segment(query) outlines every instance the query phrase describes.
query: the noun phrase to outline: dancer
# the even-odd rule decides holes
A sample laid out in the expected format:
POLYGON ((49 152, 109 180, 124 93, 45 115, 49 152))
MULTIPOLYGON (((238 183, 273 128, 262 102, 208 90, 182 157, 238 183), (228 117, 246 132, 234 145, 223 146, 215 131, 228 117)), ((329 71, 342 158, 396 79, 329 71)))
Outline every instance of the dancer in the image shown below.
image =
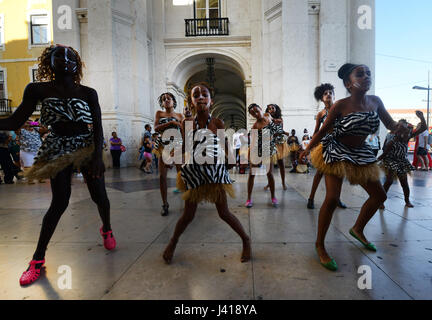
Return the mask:
MULTIPOLYGON (((277 135, 275 138, 276 149, 277 155, 277 162, 280 172, 282 182, 283 190, 287 190, 287 187, 285 183, 285 169, 284 160, 290 153, 287 143, 287 139, 285 137, 289 135, 285 131, 283 135, 277 135)), ((266 113, 270 114, 273 120, 274 124, 278 127, 280 127, 279 131, 283 130, 283 123, 282 114, 281 110, 279 106, 275 104, 269 104, 266 109, 266 113)), ((263 189, 268 190, 269 184, 263 189)))
POLYGON ((51 205, 43 219, 41 232, 37 247, 29 266, 20 279, 20 285, 26 285, 31 284, 39 278, 41 269, 45 262, 45 252, 48 244, 62 215, 68 206, 71 190, 71 178, 74 168, 80 168, 84 176, 92 199, 97 205, 103 225, 100 229, 106 250, 111 250, 115 248, 116 242, 111 230, 110 219, 110 204, 105 190, 104 169, 102 158, 103 134, 100 109, 97 93, 94 89, 80 85, 82 70, 82 64, 78 52, 70 47, 55 45, 45 49, 39 59, 38 80, 43 82, 30 83, 25 89, 22 103, 11 117, 0 120, 0 130, 17 130, 35 110, 38 101, 42 101, 41 116, 41 121, 44 126, 51 126, 51 130, 38 152, 33 165, 27 174, 28 179, 51 178, 52 201, 51 205))
MULTIPOLYGON (((326 107, 318 113, 316 117, 316 124, 314 132, 314 136, 318 133, 321 126, 325 121, 331 108, 334 103, 335 95, 334 90, 334 86, 329 83, 325 83, 315 88, 314 96, 317 101, 322 101, 326 107)), ((315 209, 314 200, 315 194, 323 175, 323 173, 317 170, 313 180, 313 182, 309 198, 308 197, 307 209, 315 209)), ((347 207, 339 198, 338 203, 338 207, 345 209, 347 207)))
MULTIPOLYGON (((199 142, 195 141, 192 153, 195 161, 205 150, 206 156, 212 158, 203 164, 187 163, 183 165, 177 179, 177 187, 184 192, 183 198, 185 201, 184 213, 178 221, 173 235, 163 254, 163 258, 166 263, 170 263, 172 259, 179 238, 186 228, 193 220, 199 203, 204 201, 214 203, 221 219, 228 223, 233 230, 240 236, 243 242, 243 250, 241 258, 241 262, 246 262, 250 260, 251 253, 250 240, 239 221, 228 209, 226 192, 233 198, 234 192, 232 185, 232 181, 229 175, 227 165, 220 161, 225 155, 218 138, 216 134, 218 129, 225 129, 223 121, 219 119, 211 117, 209 109, 213 103, 213 93, 209 85, 205 83, 201 83, 192 86, 188 94, 188 100, 193 107, 196 115, 192 123, 193 129, 187 132, 195 137, 206 129, 206 134, 204 139, 199 142)), ((183 121, 182 127, 183 139, 185 139, 185 130, 187 121, 183 121)), ((225 141, 225 147, 228 151, 227 144, 225 141)))
MULTIPOLYGON (((172 168, 172 166, 166 165, 163 160, 162 153, 163 155, 164 146, 171 142, 162 142, 162 136, 166 129, 176 129, 180 131, 181 123, 184 118, 183 114, 174 112, 177 106, 177 102, 175 96, 171 93, 167 92, 160 95, 158 100, 160 107, 165 109, 157 111, 154 125, 155 131, 159 133, 159 137, 157 138, 153 152, 159 159, 159 164, 160 190, 163 203, 161 213, 162 216, 167 216, 169 213, 169 204, 167 200, 167 170, 172 168)), ((176 144, 182 144, 180 140, 171 139, 170 141, 176 144)), ((177 164, 177 172, 180 170, 179 166, 177 164)))
POLYGON ((366 94, 371 86, 371 73, 369 68, 364 65, 345 64, 339 70, 338 74, 350 94, 347 98, 337 101, 329 112, 327 118, 319 132, 315 135, 307 148, 301 155, 302 160, 312 148, 312 162, 317 169, 325 174, 326 186, 326 197, 319 214, 316 248, 321 263, 325 268, 334 271, 338 268, 336 262, 328 254, 325 248, 325 236, 330 225, 333 213, 339 200, 343 179, 347 178, 351 184, 358 184, 364 188, 369 195, 368 199, 362 207, 356 222, 349 232, 356 239, 369 250, 376 251, 375 245, 369 242, 363 233, 366 225, 376 212, 379 207, 386 199, 386 194, 379 180, 379 168, 376 163, 376 159, 372 150, 365 142, 368 135, 377 131, 381 120, 388 129, 393 130, 397 125, 386 110, 379 97, 366 94))
MULTIPOLYGON (((269 166, 267 173, 268 184, 271 193, 272 205, 277 208, 278 204, 278 201, 275 196, 275 185, 274 178, 272 173, 274 160, 277 159, 276 154, 276 146, 275 140, 277 136, 284 133, 282 127, 275 124, 270 114, 264 113, 259 105, 255 104, 251 104, 248 108, 249 113, 257 120, 252 127, 252 129, 258 130, 258 156, 262 156, 263 151, 268 148, 270 152, 270 159, 262 159, 263 163, 267 163, 269 166), (266 145, 262 140, 263 132, 270 133, 270 144, 266 145)), ((248 197, 245 206, 248 208, 253 208, 252 195, 253 190, 255 177, 253 168, 259 167, 260 165, 251 163, 249 172, 248 183, 248 197)), ((256 145, 255 137, 252 134, 251 139, 251 147, 256 145)), ((250 154, 250 147, 249 152, 250 154)))
MULTIPOLYGON (((399 180, 404 193, 405 203, 406 207, 410 208, 414 207, 409 199, 410 195, 410 191, 407 179, 407 174, 408 174, 415 169, 408 160, 408 143, 411 138, 419 135, 426 130, 427 126, 422 111, 416 111, 416 114, 419 118, 421 122, 418 124, 417 128, 414 132, 411 124, 410 126, 404 119, 399 121, 395 132, 388 135, 383 148, 383 154, 377 159, 382 161, 382 165, 386 173, 386 179, 383 187, 386 192, 387 193, 396 176, 399 180)), ((384 209, 385 207, 383 203, 379 209, 384 209)))

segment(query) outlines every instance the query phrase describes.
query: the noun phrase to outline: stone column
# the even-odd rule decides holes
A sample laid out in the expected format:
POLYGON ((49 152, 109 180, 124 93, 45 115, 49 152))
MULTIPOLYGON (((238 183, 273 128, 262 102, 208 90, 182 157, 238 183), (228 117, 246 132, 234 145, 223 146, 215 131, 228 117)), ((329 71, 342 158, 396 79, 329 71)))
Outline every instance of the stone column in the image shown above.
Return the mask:
POLYGON ((375 29, 376 25, 375 20, 375 0, 349 0, 350 10, 350 62, 365 64, 371 69, 373 81, 372 87, 369 93, 374 95, 375 89, 374 81, 375 77, 375 29))
POLYGON ((284 126, 285 132, 294 128, 298 132, 302 132, 304 127, 314 119, 315 107, 310 104, 311 89, 310 76, 310 71, 308 59, 309 39, 308 34, 309 28, 308 5, 308 1, 286 0, 282 2, 282 26, 283 38, 282 42, 283 54, 283 106, 281 106, 283 110, 284 126))
POLYGON ((53 42, 65 45, 71 46, 81 54, 80 46, 80 25, 78 21, 76 13, 76 9, 79 8, 79 0, 52 0, 53 38, 53 42))
POLYGON ((321 83, 331 83, 335 88, 336 100, 346 97, 347 93, 342 81, 338 76, 337 72, 340 67, 349 60, 349 53, 347 44, 348 34, 348 28, 347 13, 349 0, 345 1, 337 0, 322 0, 320 7, 320 26, 319 30, 320 36, 320 58, 319 56, 320 65, 319 78, 321 83))

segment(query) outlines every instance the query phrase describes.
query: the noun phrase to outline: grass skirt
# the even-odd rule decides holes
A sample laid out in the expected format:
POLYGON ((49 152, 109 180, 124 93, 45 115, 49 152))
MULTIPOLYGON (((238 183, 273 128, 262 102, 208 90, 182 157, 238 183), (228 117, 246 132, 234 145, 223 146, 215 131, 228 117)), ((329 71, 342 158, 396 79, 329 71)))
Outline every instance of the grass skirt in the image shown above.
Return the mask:
POLYGON ((183 192, 182 200, 189 201, 194 203, 207 202, 212 203, 216 203, 223 199, 223 196, 227 194, 232 198, 235 198, 235 192, 233 188, 232 184, 206 184, 202 185, 197 188, 188 190, 187 191, 186 186, 181 176, 181 172, 177 172, 177 182, 176 186, 178 190, 183 192))
POLYGON ((79 149, 72 153, 65 154, 53 160, 44 160, 43 158, 36 160, 32 167, 30 169, 24 176, 30 180, 54 178, 58 173, 66 168, 71 164, 75 169, 88 164, 93 153, 94 149, 94 145, 89 145, 91 146, 85 148, 79 149))
POLYGON ((285 158, 289 156, 290 153, 290 149, 286 142, 281 144, 276 144, 277 152, 277 160, 280 160, 285 158))
POLYGON ((317 170, 322 173, 326 175, 330 175, 335 176, 341 178, 345 178, 353 185, 365 184, 371 181, 379 181, 380 175, 380 171, 379 166, 375 163, 364 165, 356 165, 350 162, 346 161, 342 161, 331 163, 325 163, 323 156, 323 147, 321 143, 320 145, 313 149, 311 153, 311 159, 312 163, 317 170))
POLYGON ((296 143, 292 143, 291 145, 288 145, 289 151, 292 152, 296 152, 300 150, 300 146, 296 143))

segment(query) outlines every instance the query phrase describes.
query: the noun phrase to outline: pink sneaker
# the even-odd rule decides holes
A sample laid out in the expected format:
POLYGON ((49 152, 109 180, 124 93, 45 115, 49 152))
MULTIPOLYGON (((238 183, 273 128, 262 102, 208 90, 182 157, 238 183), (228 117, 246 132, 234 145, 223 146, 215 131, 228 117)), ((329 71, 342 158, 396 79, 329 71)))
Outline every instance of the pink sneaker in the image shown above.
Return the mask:
POLYGON ((36 281, 40 277, 40 273, 43 265, 46 261, 44 260, 39 261, 33 260, 29 263, 30 266, 22 275, 19 281, 20 281, 20 285, 23 286, 31 284, 36 281), (36 269, 36 267, 37 263, 38 264, 42 264, 40 269, 36 269))
POLYGON ((253 206, 253 204, 251 200, 247 200, 246 205, 245 203, 246 208, 252 208, 253 206))
POLYGON ((103 229, 101 226, 100 230, 100 234, 101 234, 103 238, 104 246, 107 250, 111 250, 115 249, 116 245, 116 241, 112 233, 112 230, 109 231, 105 233, 104 234, 103 229))
POLYGON ((273 197, 272 202, 273 207, 277 208, 279 203, 278 202, 278 201, 275 197, 274 199, 273 197))

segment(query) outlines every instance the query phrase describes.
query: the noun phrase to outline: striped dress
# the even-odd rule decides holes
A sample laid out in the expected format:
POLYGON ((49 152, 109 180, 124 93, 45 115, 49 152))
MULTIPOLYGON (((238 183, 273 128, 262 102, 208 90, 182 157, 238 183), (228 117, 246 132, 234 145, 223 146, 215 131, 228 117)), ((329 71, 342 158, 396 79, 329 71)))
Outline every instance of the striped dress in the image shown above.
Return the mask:
MULTIPOLYGON (((153 152, 154 153, 159 157, 161 157, 164 147, 170 144, 174 144, 174 148, 178 147, 176 146, 181 146, 182 142, 181 134, 180 132, 180 128, 176 126, 169 126, 171 127, 167 127, 164 131, 160 133, 156 139, 153 152), (172 137, 167 141, 163 141, 162 137, 164 132, 169 129, 174 129, 178 130, 178 134, 177 137, 172 137)), ((167 118, 160 118, 159 121, 159 125, 168 123, 174 121, 179 122, 178 118, 173 117, 169 117, 167 118)))
POLYGON ((38 152, 33 166, 26 175, 30 179, 36 179, 53 178, 62 170, 72 164, 76 167, 78 167, 88 162, 94 149, 94 145, 93 132, 91 128, 93 121, 90 108, 86 101, 75 98, 46 98, 42 101, 41 116, 41 124, 48 128, 55 123, 78 122, 83 122, 89 126, 89 132, 72 136, 66 136, 58 135, 52 130, 49 131, 38 152))
POLYGON ((408 159, 408 144, 397 140, 395 134, 388 134, 385 144, 389 143, 391 140, 393 143, 391 149, 384 157, 382 161, 382 164, 385 170, 388 172, 390 171, 397 175, 404 175, 411 172, 415 170, 408 159))
POLYGON ((364 165, 374 163, 376 162, 376 157, 369 145, 365 143, 359 147, 350 147, 345 145, 337 139, 344 136, 366 136, 376 132, 379 128, 380 123, 378 113, 371 111, 373 112, 355 112, 336 120, 333 132, 325 137, 322 141, 323 147, 323 157, 326 164, 342 161, 347 161, 356 165, 364 165))
POLYGON ((183 198, 185 200, 190 200, 197 203, 202 201, 217 202, 219 198, 219 193, 223 190, 228 191, 232 197, 232 192, 224 187, 233 184, 225 163, 225 153, 221 145, 218 137, 212 131, 208 130, 208 126, 211 120, 209 116, 205 128, 201 129, 196 118, 195 120, 196 129, 190 132, 193 137, 193 158, 191 162, 184 164, 181 168, 177 186, 180 190, 185 191, 183 198))

